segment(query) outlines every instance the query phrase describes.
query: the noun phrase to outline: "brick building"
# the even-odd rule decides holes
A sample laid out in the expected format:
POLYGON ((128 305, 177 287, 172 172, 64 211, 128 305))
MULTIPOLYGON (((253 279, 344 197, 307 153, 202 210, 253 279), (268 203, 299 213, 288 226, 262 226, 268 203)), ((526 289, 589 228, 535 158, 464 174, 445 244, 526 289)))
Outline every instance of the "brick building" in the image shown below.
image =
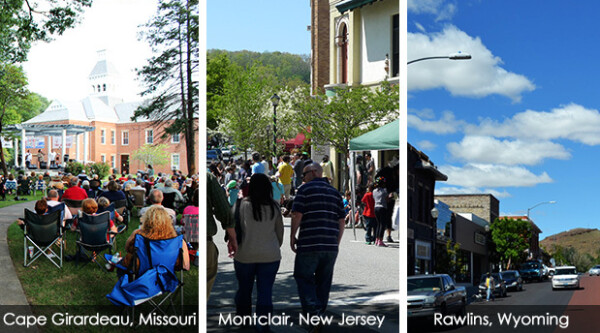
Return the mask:
MULTIPOLYGON (((146 144, 167 143, 170 160, 166 165, 154 165, 155 172, 169 172, 176 169, 187 173, 187 162, 185 140, 183 133, 168 136, 165 140, 160 138, 164 131, 164 126, 155 126, 150 119, 139 119, 133 122, 131 118, 138 106, 142 105, 143 101, 125 102, 119 93, 120 75, 106 57, 106 51, 98 51, 98 60, 88 77, 88 83, 90 87, 90 95, 79 101, 66 101, 54 100, 43 113, 23 123, 21 127, 31 127, 35 125, 81 125, 91 127, 91 131, 70 135, 65 139, 50 133, 36 132, 37 138, 29 138, 26 142, 39 142, 34 146, 29 143, 27 148, 34 156, 32 163, 38 164, 36 153, 41 148, 47 159, 50 152, 69 155, 69 159, 84 162, 106 162, 119 172, 129 172, 134 173, 138 170, 145 170, 146 166, 141 162, 129 158, 133 152, 146 144), (63 141, 66 147, 62 149, 63 141)), ((23 137, 30 135, 23 132, 23 137)), ((196 132, 196 143, 198 137, 196 132)))
POLYGON ((434 206, 435 181, 447 181, 447 176, 439 172, 428 156, 408 143, 407 155, 407 171, 408 175, 407 188, 407 244, 408 248, 407 253, 408 275, 433 273, 435 265, 435 258, 434 254, 437 240, 437 231, 436 222, 431 215, 431 211, 434 206))
POLYGON ((471 213, 484 219, 489 223, 493 223, 494 220, 499 217, 499 200, 491 194, 449 194, 447 195, 435 195, 435 199, 440 200, 447 204, 452 211, 458 213, 471 213))

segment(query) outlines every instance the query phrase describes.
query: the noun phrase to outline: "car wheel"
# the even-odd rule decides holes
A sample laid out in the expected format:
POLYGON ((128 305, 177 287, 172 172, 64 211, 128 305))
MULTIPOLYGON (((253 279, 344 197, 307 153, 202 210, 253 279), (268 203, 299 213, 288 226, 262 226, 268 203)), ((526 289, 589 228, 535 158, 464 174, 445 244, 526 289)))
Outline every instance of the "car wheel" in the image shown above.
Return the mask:
POLYGON ((458 316, 465 316, 466 314, 466 300, 463 298, 461 301, 462 304, 461 305, 457 313, 458 316))
POLYGON ((447 314, 447 308, 446 303, 442 303, 441 308, 440 306, 440 311, 442 315, 442 316, 446 316, 447 314))

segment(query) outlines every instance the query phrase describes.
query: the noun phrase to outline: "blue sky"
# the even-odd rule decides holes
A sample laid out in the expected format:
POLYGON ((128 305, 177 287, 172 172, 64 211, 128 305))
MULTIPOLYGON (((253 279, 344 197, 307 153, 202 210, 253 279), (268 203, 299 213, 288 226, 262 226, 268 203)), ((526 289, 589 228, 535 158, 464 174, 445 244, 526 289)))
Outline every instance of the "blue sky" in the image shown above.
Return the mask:
POLYGON ((555 200, 556 204, 541 205, 531 211, 531 217, 544 233, 539 238, 577 227, 598 228, 596 193, 600 185, 598 162, 600 154, 600 65, 599 58, 600 22, 594 14, 600 10, 600 1, 452 1, 408 1, 407 40, 408 61, 422 57, 445 55, 459 51, 471 54, 474 59, 467 61, 429 60, 408 65, 408 142, 425 153, 450 179, 436 184, 436 193, 492 193, 499 199, 501 214, 525 215, 527 209, 541 202, 555 200))
POLYGON ((223 49, 232 51, 247 50, 259 52, 270 51, 277 51, 298 54, 310 54, 310 32, 306 28, 311 25, 310 6, 309 0, 260 0, 256 1, 238 0, 207 0, 207 49, 223 49))

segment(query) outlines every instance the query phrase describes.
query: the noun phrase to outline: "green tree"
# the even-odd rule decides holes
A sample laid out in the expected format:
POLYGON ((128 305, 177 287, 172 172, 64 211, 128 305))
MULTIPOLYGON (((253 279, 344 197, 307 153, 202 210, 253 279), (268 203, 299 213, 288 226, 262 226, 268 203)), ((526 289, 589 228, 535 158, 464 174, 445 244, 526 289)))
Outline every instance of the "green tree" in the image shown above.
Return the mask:
MULTIPOLYGON (((349 140, 366 132, 375 124, 380 124, 386 120, 395 120, 399 115, 399 91, 397 86, 393 86, 384 80, 379 87, 354 86, 337 89, 335 96, 329 98, 322 94, 311 96, 310 89, 304 89, 303 97, 294 104, 298 112, 297 118, 301 128, 305 130, 307 135, 314 143, 329 144, 339 153, 343 154, 344 161, 349 156, 349 140)), ((346 164, 342 163, 343 168, 342 173, 345 177, 344 191, 348 190, 348 173, 345 169, 346 164)))
POLYGON ((25 61, 32 42, 40 40, 48 42, 53 35, 60 35, 69 28, 75 25, 84 8, 91 6, 92 0, 12 0, 0 2, 0 62, 17 63, 25 61))
POLYGON ((499 256, 501 261, 506 264, 506 268, 510 269, 511 262, 515 264, 522 262, 526 257, 526 251, 529 247, 529 241, 531 237, 531 224, 527 220, 503 218, 495 220, 490 226, 493 241, 495 245, 495 249, 499 256))
POLYGON ((445 247, 437 246, 436 249, 436 272, 446 273, 454 277, 455 279, 462 274, 466 273, 465 266, 465 262, 460 255, 459 257, 460 243, 454 243, 451 239, 447 239, 445 247))
POLYGON ((238 65, 232 64, 224 84, 223 93, 223 112, 219 121, 219 131, 230 137, 240 151, 245 151, 250 148, 259 151, 265 152, 266 140, 268 140, 267 129, 271 123, 267 115, 269 103, 268 86, 268 80, 259 74, 258 65, 255 65, 245 70, 238 65))
POLYGON ((159 165, 166 165, 169 161, 168 144, 156 144, 152 145, 146 144, 137 150, 132 153, 131 159, 141 161, 146 165, 150 165, 154 166, 159 165))
POLYGON ((155 55, 148 60, 148 64, 136 72, 146 87, 141 96, 151 97, 149 101, 135 111, 132 121, 142 116, 153 120, 154 126, 165 124, 163 138, 170 134, 183 133, 185 138, 188 173, 196 173, 196 144, 195 135, 199 129, 196 120, 198 116, 199 103, 198 98, 199 34, 198 0, 159 0, 157 15, 146 25, 142 35, 150 44, 155 55))
MULTIPOLYGON (((27 89, 27 79, 21 67, 0 63, 0 135, 5 124, 5 118, 9 110, 23 101, 29 95, 29 91, 27 89)), ((7 167, 1 140, 0 141, 0 159, 4 175, 8 174, 7 167)))
POLYGON ((217 128, 219 118, 222 117, 224 104, 224 87, 230 71, 231 62, 226 52, 214 52, 207 55, 206 83, 207 91, 206 95, 207 103, 207 127, 212 130, 217 128))

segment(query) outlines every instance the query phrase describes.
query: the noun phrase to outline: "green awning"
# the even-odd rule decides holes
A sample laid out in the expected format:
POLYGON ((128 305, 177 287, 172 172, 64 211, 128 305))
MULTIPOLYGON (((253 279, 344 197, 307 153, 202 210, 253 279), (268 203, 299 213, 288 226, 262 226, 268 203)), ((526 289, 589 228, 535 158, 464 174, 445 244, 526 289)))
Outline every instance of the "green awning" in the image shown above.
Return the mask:
POLYGON ((399 119, 378 128, 370 132, 368 132, 356 138, 350 140, 349 146, 351 151, 376 150, 392 150, 399 149, 399 134, 400 128, 399 123, 399 119))
POLYGON ((351 11, 355 9, 371 3, 376 1, 378 0, 345 0, 336 5, 336 9, 337 8, 339 12, 343 14, 346 11, 351 11))

